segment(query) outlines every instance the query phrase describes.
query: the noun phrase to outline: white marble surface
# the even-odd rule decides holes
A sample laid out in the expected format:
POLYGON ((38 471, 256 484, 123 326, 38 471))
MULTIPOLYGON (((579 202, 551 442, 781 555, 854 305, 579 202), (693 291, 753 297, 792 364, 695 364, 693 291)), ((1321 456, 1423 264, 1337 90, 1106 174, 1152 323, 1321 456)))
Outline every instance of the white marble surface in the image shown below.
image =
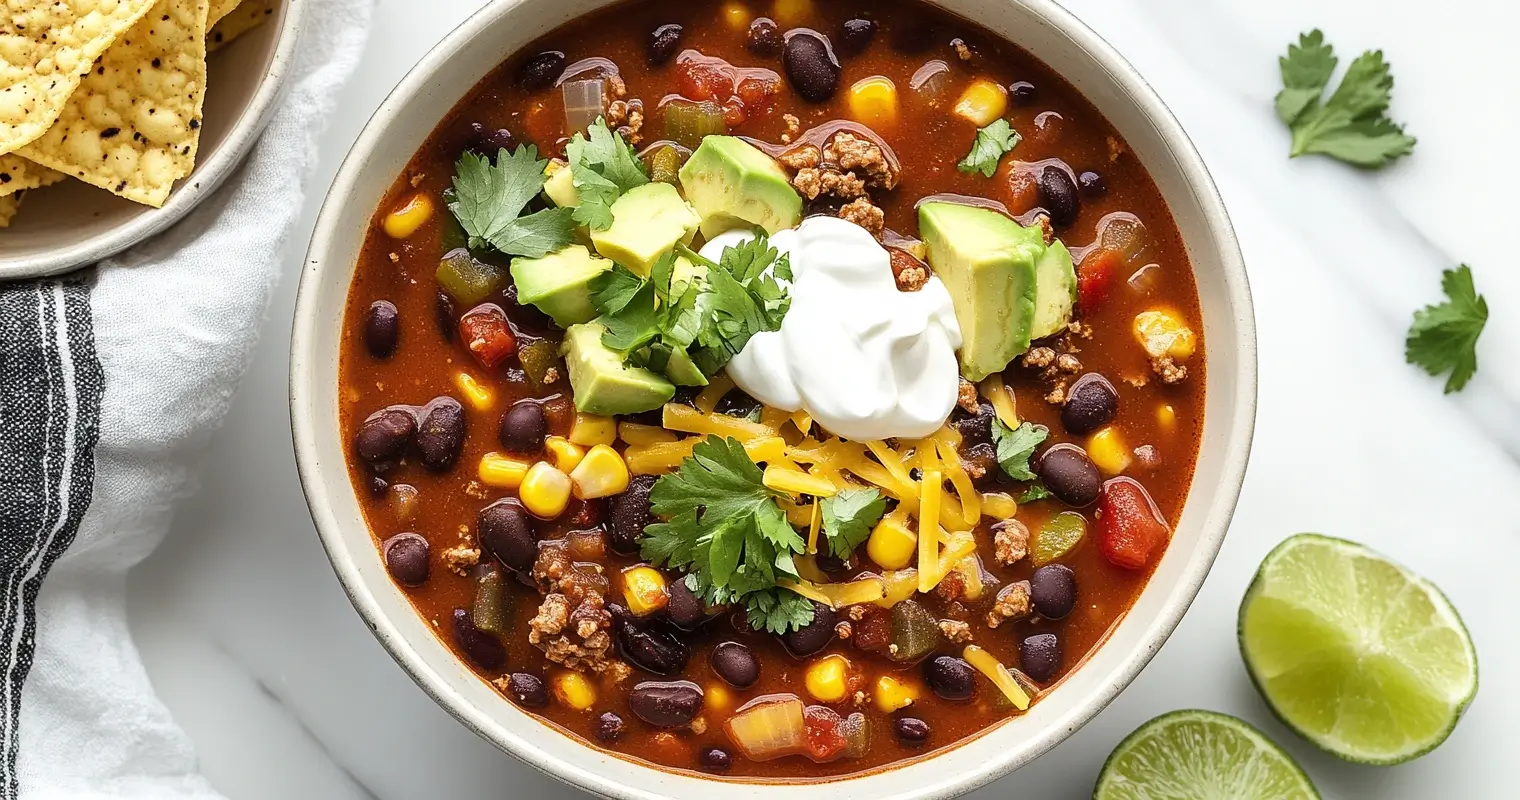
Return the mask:
MULTIPOLYGON (((1041 760, 976 796, 1045 798, 1086 796, 1106 753, 1133 727, 1155 714, 1181 707, 1209 707, 1251 719, 1298 756, 1327 798, 1512 797, 1512 761, 1520 746, 1520 639, 1514 620, 1520 589, 1511 567, 1520 561, 1520 317, 1510 312, 1520 300, 1514 192, 1520 177, 1512 140, 1520 125, 1514 85, 1520 70, 1520 6, 1495 0, 1447 0, 1436 7, 1411 0, 1279 0, 1269 3, 1197 0, 1070 0, 1069 6, 1131 59, 1183 120, 1220 184, 1243 243, 1255 294, 1261 340, 1261 397, 1257 442, 1237 519, 1209 581, 1175 636, 1134 685, 1095 721, 1041 760), (1306 529, 1364 541, 1406 562, 1442 585, 1467 619, 1480 653, 1483 684, 1470 712, 1443 748, 1409 765, 1385 770, 1352 766, 1316 752, 1275 723, 1247 681, 1235 645, 1235 611, 1259 559, 1285 535, 1306 529), (1421 141, 1413 158, 1374 177, 1319 159, 1286 160, 1287 133, 1272 115, 1277 56, 1298 31, 1321 26, 1346 59, 1368 46, 1385 49, 1398 79, 1394 112, 1421 141), (1413 308, 1438 298, 1439 271, 1468 261, 1493 310, 1475 382, 1459 397, 1442 397, 1440 383, 1403 364, 1402 336, 1413 308)), ((287 434, 286 354, 299 253, 293 248, 251 372, 168 541, 130 578, 131 620, 154 684, 198 745, 208 777, 231 798, 567 798, 576 794, 495 751, 456 724, 402 674, 352 612, 321 553, 299 491, 287 434)), ((325 184, 369 113, 412 62, 478 5, 478 0, 380 0, 372 42, 324 143, 318 181, 325 184)), ((303 243, 315 212, 313 203, 295 239, 303 243)))

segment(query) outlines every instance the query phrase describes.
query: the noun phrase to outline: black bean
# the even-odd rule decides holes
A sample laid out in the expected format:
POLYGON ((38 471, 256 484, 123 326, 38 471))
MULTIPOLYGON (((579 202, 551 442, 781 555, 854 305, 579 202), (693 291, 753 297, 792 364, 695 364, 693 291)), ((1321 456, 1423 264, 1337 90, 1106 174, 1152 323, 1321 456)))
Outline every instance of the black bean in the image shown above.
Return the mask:
POLYGON ((1100 197, 1106 193, 1106 184, 1101 174, 1093 171, 1083 171, 1078 177, 1079 186, 1083 195, 1090 198, 1100 197))
POLYGON ((805 100, 816 103, 827 101, 836 93, 839 83, 841 69, 828 40, 824 35, 810 29, 801 28, 788 31, 784 39, 783 62, 784 70, 795 91, 805 100))
POLYGON ((394 304, 386 300, 377 300, 366 310, 364 333, 366 346, 371 355, 379 359, 384 359, 392 355, 397 345, 399 336, 399 312, 394 304))
POLYGON ((710 665, 715 673, 726 682, 739 689, 748 689, 758 681, 760 669, 759 661, 749 647, 737 642, 727 641, 719 644, 712 651, 710 657, 710 665))
POLYGON ((651 33, 646 52, 647 61, 650 67, 660 66, 668 62, 676 53, 684 32, 683 25, 671 23, 658 26, 651 33))
POLYGON ((1071 225, 1076 219, 1080 211, 1080 200, 1076 186, 1067 170, 1054 165, 1047 165, 1041 172, 1038 179, 1038 187, 1042 205, 1049 214, 1052 223, 1061 228, 1071 225))
POLYGON ((653 521, 649 497, 657 477, 650 475, 639 475, 631 478, 627 489, 611 499, 609 544, 615 552, 626 555, 638 553, 645 527, 653 521))
POLYGON ((504 498, 485 507, 477 514, 477 539, 480 547, 509 569, 522 573, 530 571, 538 555, 537 540, 528 513, 516 498, 504 498))
POLYGON ((388 571, 397 582, 407 586, 419 586, 426 582, 429 576, 429 542, 418 533, 406 532, 397 534, 385 540, 382 544, 383 557, 388 571))
POLYGON ((1076 600, 1077 587, 1075 574, 1069 567, 1058 564, 1048 564, 1035 569, 1029 580, 1031 600, 1034 609, 1044 617, 1055 620, 1064 618, 1073 610, 1076 600))
POLYGON ((531 58, 520 67, 517 76, 518 85, 525 91, 534 92, 547 88, 555 83, 561 76, 566 65, 566 55, 561 51, 545 51, 531 58))
POLYGON ((773 57, 781 51, 782 45, 782 36, 778 26, 772 19, 764 17, 758 17, 750 25, 746 45, 747 49, 753 54, 764 57, 773 57))
POLYGON ((1032 83, 1025 81, 1018 81, 1008 86, 1009 97, 1011 104, 1016 107, 1027 107, 1034 104, 1038 98, 1038 92, 1032 83))
POLYGON ((958 418, 952 420, 950 424, 961 436, 964 443, 974 444, 991 442, 991 424, 996 415, 994 408, 990 402, 982 401, 978 403, 978 411, 974 414, 969 414, 961 410, 956 412, 958 418))
POLYGON ((435 298, 435 320, 442 338, 449 342, 453 341, 456 332, 458 321, 458 316, 454 301, 450 295, 443 291, 439 291, 435 298))
POLYGON ((532 709, 545 708, 549 702, 549 693, 542 679, 532 673, 512 673, 508 680, 508 692, 512 699, 521 707, 532 709))
POLYGON ((1043 633, 1030 636, 1022 641, 1020 646, 1021 668, 1024 673, 1037 682, 1045 683, 1056 677, 1062 665, 1062 651, 1060 641, 1055 633, 1043 633))
POLYGON ((852 18, 843 22, 840 29, 836 51, 842 57, 852 57, 865 51, 873 39, 878 27, 874 20, 862 18, 852 18))
POLYGON ((417 434, 417 426, 414 416, 407 410, 390 408, 372 415, 363 423, 356 437, 355 447, 359 457, 373 465, 386 465, 402 456, 407 446, 417 434))
POLYGON ((929 737, 931 730, 929 724, 921 719, 912 717, 904 717, 896 720, 893 726, 894 732, 901 743, 911 746, 917 746, 923 744, 929 737))
POLYGON ((626 725, 623 719, 615 713, 609 711, 601 714, 597 719, 593 727, 593 734, 599 741, 610 743, 619 740, 623 735, 626 729, 626 725))
POLYGON ((514 148, 516 141, 510 130, 503 128, 492 129, 479 122, 471 122, 470 127, 472 143, 470 149, 480 156, 494 160, 502 149, 511 152, 514 148))
POLYGON ((1081 447, 1067 443, 1062 443, 1051 447, 1040 456, 1034 470, 1056 498, 1073 507, 1084 507, 1096 501, 1102 489, 1102 478, 1097 468, 1081 447))
POLYGON ((1109 423, 1117 413, 1118 403, 1118 391, 1107 378, 1097 373, 1083 374, 1070 388, 1061 413, 1062 426, 1069 432, 1075 434, 1088 434, 1109 423))
POLYGON ((424 465, 435 471, 449 470, 456 463, 462 451, 466 430, 464 410, 458 401, 446 396, 437 398, 430 403, 415 438, 424 465))
POLYGON ((666 614, 671 623, 682 630, 693 630, 707 620, 708 616, 702 602, 683 580, 672 581, 667 588, 667 599, 666 614))
POLYGON ((657 675, 671 675, 679 673, 684 669, 690 658, 689 648, 664 626, 656 622, 642 623, 631 618, 624 612, 615 616, 613 624, 614 638, 624 659, 639 668, 657 675))
POLYGON ((541 403, 531 400, 520 400, 512 405, 502 416, 499 425, 499 441, 507 451, 519 454, 536 454, 542 451, 545 439, 549 432, 549 421, 541 403))
POLYGON ((958 701, 969 699, 975 691, 974 669, 963 659, 953 656, 941 655, 925 663, 925 682, 936 695, 945 700, 958 701))
POLYGON ((702 710, 704 697, 702 689, 695 683, 683 680, 666 682, 644 681, 636 685, 628 695, 628 705, 633 714, 650 725, 663 728, 680 728, 689 725, 702 710))
POLYGON ((757 419, 762 407, 761 402, 742 390, 734 389, 726 393, 715 406, 715 411, 722 414, 752 420, 757 419))
POLYGON ((800 658, 805 658, 821 651, 835 638, 836 615, 833 609, 815 600, 812 603, 814 611, 814 618, 808 625, 788 632, 781 637, 782 643, 791 654, 800 658))
POLYGON ((701 753, 700 762, 704 769, 720 772, 727 771, 731 765, 731 758, 728 752, 720 748, 710 748, 701 753))
POLYGON ((455 639, 457 645, 472 663, 484 670, 499 670, 505 665, 507 658, 506 650, 502 643, 493 635, 476 627, 468 610, 460 608, 453 611, 453 616, 455 639))

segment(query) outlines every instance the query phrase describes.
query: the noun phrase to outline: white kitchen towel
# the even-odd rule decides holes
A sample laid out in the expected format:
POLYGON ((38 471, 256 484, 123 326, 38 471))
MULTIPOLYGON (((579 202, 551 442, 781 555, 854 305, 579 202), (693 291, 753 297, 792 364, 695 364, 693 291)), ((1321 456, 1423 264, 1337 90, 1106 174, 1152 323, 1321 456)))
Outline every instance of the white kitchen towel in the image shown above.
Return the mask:
POLYGON ((218 193, 170 231, 147 244, 71 278, 0 286, 0 797, 4 800, 213 798, 219 796, 199 773, 192 745, 155 696, 130 637, 125 614, 125 574, 163 539, 178 499, 188 491, 198 454, 227 411, 278 278, 296 273, 300 255, 280 256, 308 193, 304 184, 317 157, 316 136, 334 110, 338 90, 356 65, 367 32, 372 0, 290 0, 310 5, 286 95, 244 166, 218 193))

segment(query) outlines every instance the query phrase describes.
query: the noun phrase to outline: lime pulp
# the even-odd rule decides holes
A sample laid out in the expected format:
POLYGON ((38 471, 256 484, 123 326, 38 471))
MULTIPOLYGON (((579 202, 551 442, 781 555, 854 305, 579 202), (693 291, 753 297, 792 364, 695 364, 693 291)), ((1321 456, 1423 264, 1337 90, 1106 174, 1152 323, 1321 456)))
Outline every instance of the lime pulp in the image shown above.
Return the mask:
POLYGON ((1204 710, 1174 711, 1149 721, 1122 741, 1107 760, 1093 792, 1094 800, 1319 800, 1319 793, 1292 758, 1251 725, 1232 716, 1204 710))

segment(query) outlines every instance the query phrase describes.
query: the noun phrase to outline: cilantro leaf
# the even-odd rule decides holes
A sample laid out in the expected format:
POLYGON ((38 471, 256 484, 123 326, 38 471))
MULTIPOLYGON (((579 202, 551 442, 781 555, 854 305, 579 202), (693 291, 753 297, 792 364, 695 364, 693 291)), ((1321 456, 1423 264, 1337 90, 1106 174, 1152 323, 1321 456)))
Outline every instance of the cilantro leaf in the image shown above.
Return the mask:
POLYGON ((515 152, 499 151, 494 164, 487 158, 466 151, 456 164, 453 189, 447 205, 469 238, 468 247, 479 249, 489 246, 505 254, 540 258, 571 243, 574 224, 567 209, 555 209, 519 216, 527 203, 540 192, 545 181, 543 170, 547 162, 538 158, 536 147, 520 145, 515 152))
POLYGON ((1275 97, 1276 114, 1292 129, 1291 158, 1317 152, 1360 167, 1377 168, 1411 152, 1417 141, 1386 116, 1394 81, 1381 51, 1367 51, 1353 61, 1328 101, 1321 98, 1338 62, 1331 47, 1318 29, 1301 35, 1297 44, 1289 47, 1288 54, 1278 60, 1284 88, 1275 97))
POLYGON ((1017 500, 1017 504, 1025 504, 1049 498, 1053 494, 1041 483, 1033 483, 1027 487, 1025 491, 1017 500))
POLYGON ((779 588, 750 594, 746 598, 746 607, 749 624, 756 630, 764 630, 780 635, 792 629, 799 629, 812 623, 815 611, 811 601, 791 591, 779 588))
POLYGON ((597 230, 604 230, 612 225, 611 205, 624 193, 649 181, 644 165, 633 149, 620 134, 610 129, 603 118, 599 118, 589 126, 585 135, 577 131, 567 146, 566 155, 572 174, 572 180, 580 200, 573 212, 575 221, 597 230))
POLYGON ((600 314, 616 314, 629 305, 644 285, 643 280, 621 265, 614 264, 612 268, 592 278, 588 285, 588 290, 593 307, 600 314))
POLYGON ((1406 361, 1421 367, 1434 376, 1451 371, 1444 390, 1448 393, 1461 391, 1477 370, 1476 345, 1488 318, 1488 308, 1485 298, 1476 292, 1469 266, 1461 265, 1456 269, 1443 271, 1442 289, 1448 301, 1416 311, 1406 339, 1406 361))
POLYGON ((822 529, 833 555, 842 559, 848 558, 860 544, 868 538, 872 529, 885 513, 886 501, 877 489, 845 489, 832 497, 824 498, 821 502, 822 529))
POLYGON ((971 150, 956 166, 961 173, 973 173, 980 172, 984 177, 992 178, 1003 155, 1015 148, 1022 140, 1021 136, 1005 119, 999 119, 977 131, 971 150))
POLYGON ((746 345, 753 334, 778 330, 792 300, 780 280, 790 280, 792 276, 789 257, 770 245, 765 233, 757 231, 756 236, 740 245, 726 248, 716 263, 683 245, 677 245, 683 255, 707 268, 701 297, 702 321, 695 340, 699 348, 692 354, 694 362, 705 374, 714 374, 746 345))
POLYGON ((1048 429, 1043 426, 1025 422, 1016 429, 1011 429, 1000 420, 995 418, 992 421, 992 435, 997 451, 997 458, 1004 472, 1014 480, 1029 481, 1037 479, 1030 466, 1030 460, 1035 450, 1048 436, 1048 429))

